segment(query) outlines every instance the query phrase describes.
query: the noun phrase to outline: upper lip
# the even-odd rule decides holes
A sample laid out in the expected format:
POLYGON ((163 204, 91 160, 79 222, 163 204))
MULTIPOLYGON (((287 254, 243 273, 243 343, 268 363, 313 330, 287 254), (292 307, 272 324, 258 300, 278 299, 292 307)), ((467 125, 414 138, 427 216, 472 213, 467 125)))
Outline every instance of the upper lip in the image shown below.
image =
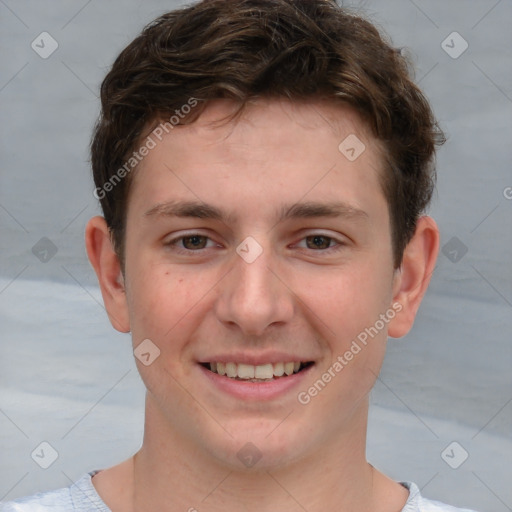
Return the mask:
POLYGON ((252 365, 255 366, 267 364, 271 364, 291 362, 311 362, 315 360, 310 357, 304 357, 292 354, 281 352, 272 352, 255 354, 236 352, 229 353, 223 353, 200 359, 199 362, 203 363, 220 362, 227 363, 231 362, 252 365))

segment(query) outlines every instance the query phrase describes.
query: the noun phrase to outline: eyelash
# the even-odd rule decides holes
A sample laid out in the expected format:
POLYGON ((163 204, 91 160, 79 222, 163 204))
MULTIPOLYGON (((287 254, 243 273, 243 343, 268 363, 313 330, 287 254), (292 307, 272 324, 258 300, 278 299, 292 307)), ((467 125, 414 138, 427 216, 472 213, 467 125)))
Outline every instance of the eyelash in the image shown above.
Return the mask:
MULTIPOLYGON (((195 232, 191 232, 172 239, 165 243, 165 246, 170 247, 179 254, 193 255, 195 253, 199 255, 206 249, 210 249, 213 247, 207 247, 195 250, 191 249, 187 249, 178 245, 187 238, 197 237, 206 238, 207 242, 213 242, 213 240, 209 237, 200 233, 195 232)), ((330 243, 336 244, 324 249, 312 249, 305 247, 301 248, 302 250, 311 251, 315 253, 319 253, 329 254, 334 253, 343 249, 346 243, 334 237, 319 232, 310 234, 300 239, 298 243, 305 241, 309 238, 318 237, 322 237, 328 239, 330 243)), ((298 242, 293 245, 297 246, 298 242)))
POLYGON ((306 247, 302 249, 309 250, 314 252, 323 253, 328 253, 335 252, 341 249, 345 244, 341 241, 332 236, 327 235, 322 233, 314 233, 304 237, 300 239, 299 243, 305 241, 309 238, 313 238, 317 237, 322 238, 329 240, 329 245, 331 242, 335 244, 324 249, 313 249, 306 247))
POLYGON ((206 249, 210 249, 212 247, 208 247, 196 250, 187 249, 183 247, 179 247, 179 243, 184 241, 185 239, 190 238, 197 237, 206 238, 207 242, 213 242, 213 240, 209 237, 200 233, 195 232, 191 232, 172 239, 164 244, 167 247, 171 247, 175 251, 180 254, 192 255, 195 253, 199 254, 206 249))

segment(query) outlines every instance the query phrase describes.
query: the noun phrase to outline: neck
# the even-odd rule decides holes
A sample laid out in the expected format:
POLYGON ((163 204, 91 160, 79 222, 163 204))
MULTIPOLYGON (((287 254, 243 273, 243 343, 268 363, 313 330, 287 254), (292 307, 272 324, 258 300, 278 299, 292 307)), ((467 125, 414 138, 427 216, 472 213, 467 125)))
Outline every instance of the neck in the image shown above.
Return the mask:
POLYGON ((328 508, 340 511, 396 511, 401 509, 407 498, 407 491, 373 469, 366 461, 365 453, 367 412, 366 402, 356 411, 347 432, 335 432, 331 441, 323 440, 322 447, 313 447, 299 458, 274 467, 254 467, 243 471, 228 465, 191 445, 189 440, 168 428, 164 418, 159 416, 154 404, 147 400, 146 423, 143 445, 140 450, 131 460, 131 509, 135 511, 154 510, 165 512, 190 511, 213 512, 231 510, 295 512, 301 510, 315 511, 328 508))

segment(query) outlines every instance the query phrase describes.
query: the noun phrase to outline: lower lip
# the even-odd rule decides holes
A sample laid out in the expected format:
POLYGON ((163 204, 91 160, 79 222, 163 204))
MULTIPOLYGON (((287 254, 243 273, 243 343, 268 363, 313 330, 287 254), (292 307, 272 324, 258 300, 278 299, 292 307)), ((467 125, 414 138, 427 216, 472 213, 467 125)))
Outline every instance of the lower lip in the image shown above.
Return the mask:
POLYGON ((298 386, 309 374, 314 365, 314 363, 299 372, 289 376, 276 378, 270 381, 254 382, 233 379, 226 376, 222 376, 209 370, 203 366, 199 364, 199 368, 214 386, 224 392, 240 399, 251 400, 271 400, 279 397, 285 394, 293 388, 298 386))

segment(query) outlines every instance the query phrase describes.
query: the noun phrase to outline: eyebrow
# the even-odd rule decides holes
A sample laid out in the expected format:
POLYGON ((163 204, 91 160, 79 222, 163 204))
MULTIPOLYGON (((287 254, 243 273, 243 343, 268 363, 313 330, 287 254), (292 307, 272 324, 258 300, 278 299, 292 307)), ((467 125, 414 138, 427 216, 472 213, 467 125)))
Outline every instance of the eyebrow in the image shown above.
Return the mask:
POLYGON ((226 216, 220 208, 198 201, 169 201, 157 204, 144 213, 144 217, 158 216, 169 217, 188 217, 218 220, 224 220, 226 216))
POLYGON ((281 213, 280 220, 295 218, 337 217, 360 218, 368 218, 368 214, 364 211, 348 204, 343 202, 326 203, 308 202, 298 203, 287 207, 283 207, 281 213))
MULTIPOLYGON (((332 202, 328 203, 314 202, 303 202, 281 207, 279 214, 279 221, 303 218, 334 217, 359 218, 363 219, 368 218, 368 214, 364 211, 346 203, 342 202, 332 202)), ((219 208, 199 201, 170 201, 156 204, 143 214, 144 217, 152 217, 156 216, 169 217, 189 217, 193 218, 217 220, 226 222, 234 216, 229 215, 219 208)))

